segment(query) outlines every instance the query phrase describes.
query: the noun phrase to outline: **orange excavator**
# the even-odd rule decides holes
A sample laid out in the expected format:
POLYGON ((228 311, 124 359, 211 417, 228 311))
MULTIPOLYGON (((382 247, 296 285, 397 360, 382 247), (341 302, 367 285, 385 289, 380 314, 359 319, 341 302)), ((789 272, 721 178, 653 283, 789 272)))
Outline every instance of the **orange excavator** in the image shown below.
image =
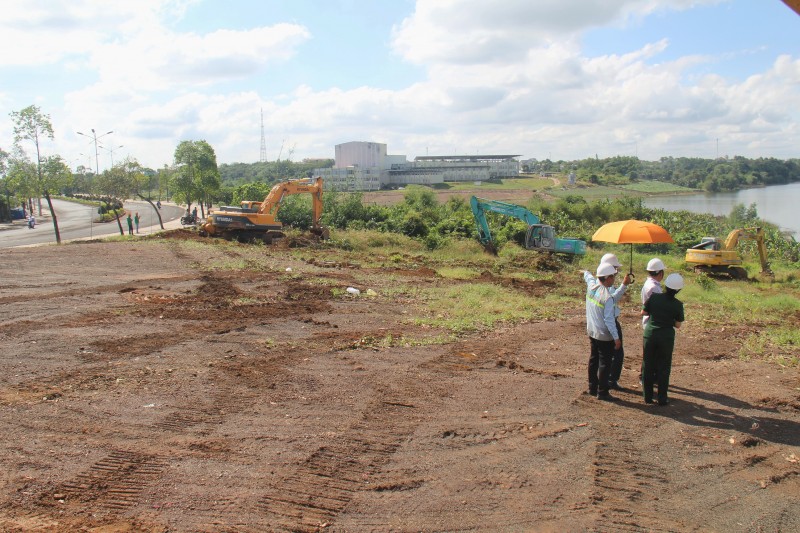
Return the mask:
POLYGON ((284 181, 275 185, 263 201, 242 201, 240 207, 224 206, 211 211, 199 230, 200 235, 218 237, 245 242, 259 241, 269 244, 284 236, 282 223, 276 219, 285 196, 297 194, 310 194, 312 198, 312 233, 324 239, 329 237, 329 230, 319 223, 323 207, 322 199, 323 181, 320 177, 284 181))

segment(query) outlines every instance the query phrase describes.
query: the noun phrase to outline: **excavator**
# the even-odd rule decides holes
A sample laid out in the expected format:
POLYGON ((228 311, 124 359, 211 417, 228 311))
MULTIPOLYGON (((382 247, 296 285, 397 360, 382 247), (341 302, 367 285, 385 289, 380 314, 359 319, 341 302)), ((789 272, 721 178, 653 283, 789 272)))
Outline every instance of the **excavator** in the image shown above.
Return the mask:
POLYGON ((211 212, 199 229, 199 235, 218 237, 244 242, 259 241, 269 244, 284 236, 282 223, 277 220, 278 211, 285 197, 289 195, 309 193, 312 197, 312 233, 324 239, 329 238, 329 230, 319 224, 323 206, 322 199, 323 181, 320 176, 315 179, 307 178, 285 181, 274 185, 263 201, 242 201, 240 207, 224 206, 211 212))
POLYGON ((538 216, 521 206, 504 202, 484 199, 472 196, 470 203, 477 227, 479 240, 486 250, 496 255, 497 251, 496 245, 492 237, 485 215, 487 211, 500 213, 517 218, 528 224, 524 246, 527 249, 575 255, 583 255, 586 251, 586 243, 578 239, 556 237, 554 227, 542 223, 538 216))
POLYGON ((773 276, 768 262, 764 231, 759 227, 752 228, 741 228, 732 230, 723 243, 716 237, 704 237, 699 244, 693 246, 686 251, 685 261, 694 266, 695 272, 701 272, 726 275, 738 280, 747 279, 747 271, 741 266, 743 261, 741 256, 736 249, 740 240, 745 239, 755 240, 760 258, 762 275, 773 276))

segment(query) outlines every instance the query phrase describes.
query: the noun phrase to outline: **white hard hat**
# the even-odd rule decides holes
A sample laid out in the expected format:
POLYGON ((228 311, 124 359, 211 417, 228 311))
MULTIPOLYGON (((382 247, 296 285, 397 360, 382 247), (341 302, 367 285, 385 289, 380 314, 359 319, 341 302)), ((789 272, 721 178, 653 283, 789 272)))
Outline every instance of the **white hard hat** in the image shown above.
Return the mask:
POLYGON ((673 273, 666 277, 665 284, 668 288, 675 290, 681 290, 684 286, 684 281, 681 275, 676 273, 673 273))
POLYGON ((650 272, 656 272, 660 271, 665 270, 665 266, 663 262, 658 258, 654 258, 649 261, 647 265, 646 270, 650 272))
POLYGON ((606 253, 601 259, 601 263, 606 263, 618 268, 622 266, 618 259, 616 255, 612 253, 606 253))
POLYGON ((609 263, 600 263, 597 269, 596 274, 598 278, 616 274, 616 267, 609 263))

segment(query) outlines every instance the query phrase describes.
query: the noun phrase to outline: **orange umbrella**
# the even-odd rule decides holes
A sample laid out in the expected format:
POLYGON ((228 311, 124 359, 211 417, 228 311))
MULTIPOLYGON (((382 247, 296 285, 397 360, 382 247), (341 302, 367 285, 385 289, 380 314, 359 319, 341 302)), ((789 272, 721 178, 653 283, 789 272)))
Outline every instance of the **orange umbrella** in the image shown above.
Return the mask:
POLYGON ((630 273, 632 274, 632 244, 670 243, 674 242, 669 233, 659 225, 643 221, 635 220, 625 220, 608 223, 599 228, 592 236, 592 240, 606 242, 624 244, 631 244, 631 262, 630 273))

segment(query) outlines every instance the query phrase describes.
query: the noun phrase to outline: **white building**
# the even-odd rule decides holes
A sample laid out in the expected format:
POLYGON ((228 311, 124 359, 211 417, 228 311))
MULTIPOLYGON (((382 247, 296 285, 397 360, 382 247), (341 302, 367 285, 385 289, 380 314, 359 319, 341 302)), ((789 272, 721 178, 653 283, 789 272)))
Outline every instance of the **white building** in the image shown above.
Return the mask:
POLYGON ((413 162, 409 162, 405 155, 388 155, 386 144, 369 142, 349 142, 335 146, 335 164, 333 168, 315 169, 313 174, 324 177, 327 189, 347 191, 373 191, 388 186, 400 186, 410 184, 432 185, 437 183, 466 181, 479 182, 494 178, 515 177, 519 175, 519 166, 518 155, 431 156, 417 157, 413 162))

